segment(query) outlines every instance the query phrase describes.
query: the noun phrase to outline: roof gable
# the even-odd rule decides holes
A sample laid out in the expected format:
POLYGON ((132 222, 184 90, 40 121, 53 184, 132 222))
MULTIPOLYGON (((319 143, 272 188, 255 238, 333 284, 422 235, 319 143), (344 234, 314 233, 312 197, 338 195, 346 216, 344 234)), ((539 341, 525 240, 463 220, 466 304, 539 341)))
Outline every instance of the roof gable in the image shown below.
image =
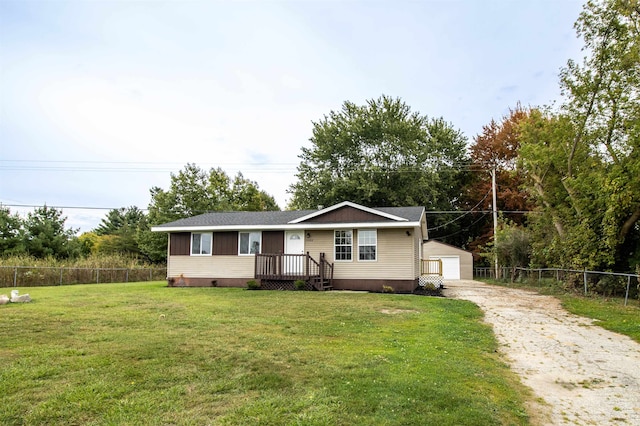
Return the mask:
POLYGON ((407 221, 407 219, 379 210, 370 208, 350 202, 346 201, 335 205, 298 218, 289 222, 290 224, 299 223, 345 223, 368 222, 401 221, 407 221))

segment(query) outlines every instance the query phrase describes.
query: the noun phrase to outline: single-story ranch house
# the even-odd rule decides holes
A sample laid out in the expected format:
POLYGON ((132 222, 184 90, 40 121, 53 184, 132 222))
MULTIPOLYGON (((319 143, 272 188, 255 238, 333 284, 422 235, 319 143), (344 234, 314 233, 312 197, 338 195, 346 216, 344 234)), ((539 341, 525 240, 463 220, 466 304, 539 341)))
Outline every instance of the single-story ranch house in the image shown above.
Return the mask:
POLYGON ((303 280, 307 289, 323 290, 328 289, 382 291, 382 285, 393 287, 396 292, 411 292, 416 289, 423 269, 422 244, 428 237, 424 207, 402 207, 370 208, 350 202, 343 202, 332 206, 318 210, 208 213, 152 227, 153 232, 168 232, 168 280, 170 286, 223 286, 246 287, 249 280, 256 280, 265 288, 295 288, 294 283, 300 286, 303 280))

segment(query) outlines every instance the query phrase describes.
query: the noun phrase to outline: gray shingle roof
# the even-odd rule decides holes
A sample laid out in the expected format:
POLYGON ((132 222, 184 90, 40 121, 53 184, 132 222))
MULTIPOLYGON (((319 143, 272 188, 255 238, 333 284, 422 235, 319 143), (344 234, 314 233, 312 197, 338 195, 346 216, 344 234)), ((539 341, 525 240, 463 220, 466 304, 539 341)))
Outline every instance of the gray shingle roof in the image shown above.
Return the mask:
MULTIPOLYGON (((264 225, 268 226, 279 225, 286 225, 291 221, 308 215, 316 212, 319 210, 297 210, 293 211, 233 212, 217 212, 207 213, 155 226, 153 228, 167 228, 184 227, 239 226, 264 225)), ((384 207, 373 209, 389 214, 403 218, 411 222, 416 222, 420 220, 424 207, 384 207)))

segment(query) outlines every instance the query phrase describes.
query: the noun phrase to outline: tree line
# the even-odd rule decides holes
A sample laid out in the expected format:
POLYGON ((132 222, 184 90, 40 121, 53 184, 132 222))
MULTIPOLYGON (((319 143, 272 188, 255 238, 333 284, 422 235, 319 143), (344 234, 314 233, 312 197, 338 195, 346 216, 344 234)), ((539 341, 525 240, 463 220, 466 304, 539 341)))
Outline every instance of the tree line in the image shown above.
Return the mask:
POLYGON ((66 227, 66 218, 61 210, 45 206, 36 208, 24 218, 11 212, 9 208, 0 206, 0 254, 5 257, 26 255, 36 258, 76 259, 93 255, 122 255, 151 263, 162 263, 166 262, 167 244, 166 234, 151 233, 151 226, 212 211, 226 211, 243 210, 252 211, 277 210, 278 206, 273 197, 261 190, 256 183, 243 177, 240 172, 232 179, 221 169, 203 170, 193 164, 187 164, 183 169, 171 176, 170 187, 166 190, 159 187, 150 188, 151 200, 146 213, 135 206, 110 210, 95 229, 77 236, 78 230, 66 227))
MULTIPOLYGON (((384 95, 360 105, 347 101, 312 124, 310 144, 302 148, 295 182, 290 185, 290 209, 307 209, 348 200, 371 207, 425 205, 430 237, 488 256, 498 255, 502 264, 628 271, 640 264, 640 8, 638 0, 587 1, 574 27, 584 42, 582 61, 569 60, 558 76, 564 100, 556 107, 514 105, 506 116, 491 121, 470 141, 445 118, 431 118, 412 110, 403 100, 384 95), (493 237, 490 170, 495 172, 497 184, 497 208, 501 213, 496 242, 493 237)), ((274 199, 240 173, 232 179, 221 169, 202 170, 192 163, 172 176, 169 190, 153 187, 147 214, 135 207, 110 210, 97 228, 76 238, 72 230, 65 229, 61 212, 44 206, 22 219, 5 208, 0 208, 0 248, 4 255, 22 251, 35 256, 69 256, 114 252, 125 253, 162 263, 166 255, 166 236, 149 232, 150 226, 210 211, 250 210, 255 211, 280 209, 274 199)))

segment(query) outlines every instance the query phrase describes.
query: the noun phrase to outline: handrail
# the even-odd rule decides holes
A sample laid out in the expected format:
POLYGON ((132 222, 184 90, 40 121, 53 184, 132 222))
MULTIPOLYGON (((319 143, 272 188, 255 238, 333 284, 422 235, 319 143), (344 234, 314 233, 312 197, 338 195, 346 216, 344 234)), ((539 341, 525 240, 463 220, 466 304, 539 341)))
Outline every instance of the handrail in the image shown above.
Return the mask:
POLYGON ((255 264, 254 277, 257 279, 299 279, 308 280, 314 271, 313 263, 317 263, 308 254, 284 254, 280 253, 276 254, 263 253, 255 255, 255 264))
POLYGON ((421 275, 437 275, 442 276, 442 259, 422 259, 421 266, 421 275))
POLYGON ((327 278, 329 281, 329 285, 332 286, 333 284, 334 267, 333 263, 328 262, 326 259, 325 253, 321 252, 320 255, 320 260, 322 267, 320 268, 321 272, 321 279, 323 283, 327 278))

